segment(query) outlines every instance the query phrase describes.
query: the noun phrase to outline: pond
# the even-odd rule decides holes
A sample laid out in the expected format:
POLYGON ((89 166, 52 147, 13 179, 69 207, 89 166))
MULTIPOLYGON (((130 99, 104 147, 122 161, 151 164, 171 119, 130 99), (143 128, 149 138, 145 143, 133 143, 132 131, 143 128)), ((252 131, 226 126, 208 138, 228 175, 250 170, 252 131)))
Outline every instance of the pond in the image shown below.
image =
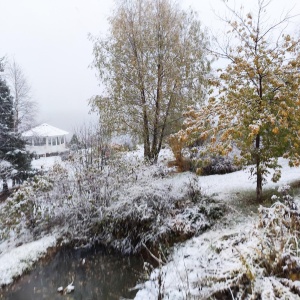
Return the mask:
POLYGON ((30 273, 23 276, 14 284, 3 289, 0 299, 23 300, 35 300, 48 299, 54 300, 58 299, 79 300, 119 299, 123 297, 129 299, 133 299, 137 291, 129 291, 129 289, 135 286, 142 277, 143 271, 143 260, 141 257, 125 256, 114 254, 109 254, 103 249, 99 247, 87 250, 78 250, 64 249, 57 253, 47 264, 41 263, 30 273), (72 293, 63 295, 57 292, 58 287, 63 286, 64 288, 73 281, 75 289, 72 293))

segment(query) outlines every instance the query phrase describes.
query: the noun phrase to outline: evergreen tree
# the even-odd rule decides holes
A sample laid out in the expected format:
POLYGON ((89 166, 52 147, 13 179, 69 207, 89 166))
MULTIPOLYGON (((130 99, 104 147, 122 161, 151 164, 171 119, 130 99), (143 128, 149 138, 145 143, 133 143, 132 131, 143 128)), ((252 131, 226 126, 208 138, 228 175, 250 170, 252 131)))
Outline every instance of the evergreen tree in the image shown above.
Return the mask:
POLYGON ((21 139, 20 135, 14 132, 13 103, 13 98, 10 94, 10 91, 5 81, 0 76, 0 161, 2 162, 0 166, 0 173, 3 180, 3 189, 7 189, 6 180, 13 177, 12 175, 22 178, 25 172, 30 169, 31 158, 29 153, 25 151, 25 142, 21 139), (14 168, 15 172, 11 172, 14 168))
POLYGON ((80 143, 76 134, 73 134, 72 139, 71 137, 70 143, 69 143, 72 150, 78 150, 80 147, 80 143))
POLYGON ((10 132, 13 127, 13 100, 11 96, 10 95, 10 91, 6 83, 3 79, 0 78, 0 152, 1 158, 7 152, 11 150, 10 147, 10 132))

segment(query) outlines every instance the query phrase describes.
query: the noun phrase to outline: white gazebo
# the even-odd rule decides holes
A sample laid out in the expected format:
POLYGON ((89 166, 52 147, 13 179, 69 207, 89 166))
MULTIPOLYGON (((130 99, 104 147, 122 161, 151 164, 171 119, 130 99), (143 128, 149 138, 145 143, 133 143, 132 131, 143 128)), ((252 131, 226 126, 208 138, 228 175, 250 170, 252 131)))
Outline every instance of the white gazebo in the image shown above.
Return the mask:
POLYGON ((66 144, 66 136, 68 132, 55 127, 45 123, 42 124, 22 133, 22 137, 26 140, 26 150, 31 151, 29 152, 34 152, 38 155, 44 155, 46 156, 67 151, 66 144))

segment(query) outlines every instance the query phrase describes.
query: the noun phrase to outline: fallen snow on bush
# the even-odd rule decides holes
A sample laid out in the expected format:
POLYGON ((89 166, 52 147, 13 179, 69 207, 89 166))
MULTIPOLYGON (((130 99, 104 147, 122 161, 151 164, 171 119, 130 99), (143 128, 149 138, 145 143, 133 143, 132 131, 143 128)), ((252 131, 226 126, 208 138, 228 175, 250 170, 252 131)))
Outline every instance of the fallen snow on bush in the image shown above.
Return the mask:
MULTIPOLYGON (((55 236, 43 237, 55 229, 59 232, 57 237, 63 233, 68 233, 68 238, 81 240, 86 237, 88 243, 91 228, 106 216, 119 217, 120 229, 129 224, 131 216, 136 216, 142 221, 148 218, 160 225, 156 228, 150 226, 148 234, 144 236, 142 242, 160 236, 169 230, 181 230, 188 233, 195 233, 211 224, 210 219, 217 210, 202 211, 211 204, 198 197, 198 192, 206 196, 217 194, 219 199, 225 203, 235 191, 255 189, 255 183, 249 179, 249 172, 240 171, 224 175, 217 175, 198 177, 189 172, 177 174, 165 166, 171 152, 166 148, 162 152, 157 166, 145 166, 142 161, 142 148, 125 154, 118 160, 102 169, 94 165, 88 166, 78 164, 81 159, 75 158, 73 162, 64 162, 63 167, 57 164, 46 174, 24 185, 11 199, 1 206, 0 235, 0 274, 1 284, 10 283, 13 277, 19 275, 50 248, 55 244, 55 236), (186 198, 182 203, 182 198, 186 198), (196 211, 200 207, 201 211, 196 211)), ((228 283, 244 278, 237 276, 247 274, 247 266, 253 266, 254 249, 259 243, 261 229, 254 227, 250 224, 238 224, 236 228, 210 231, 203 234, 174 249, 173 259, 161 269, 153 272, 149 281, 145 283, 145 288, 138 293, 137 299, 155 299, 158 291, 156 276, 162 272, 163 284, 160 288, 169 299, 185 299, 186 294, 207 296, 223 288, 228 289, 228 283)), ((275 187, 297 179, 299 170, 295 168, 289 168, 286 160, 281 159, 282 168, 282 179, 276 184, 268 183, 267 187, 275 187)), ((257 275, 256 286, 272 286, 279 282, 273 275, 263 279, 257 275)), ((40 162, 45 169, 55 162, 52 157, 49 161, 43 158, 40 162)), ((296 285, 285 278, 280 281, 281 285, 296 285)), ((133 246, 131 236, 127 239, 129 247, 133 246)), ((255 274, 259 274, 259 268, 255 268, 255 274)), ((138 225, 134 230, 139 231, 138 225)), ((34 165, 38 167, 38 161, 34 165)))
POLYGON ((280 190, 283 194, 283 202, 276 202, 269 208, 259 207, 259 220, 254 222, 250 220, 231 229, 223 229, 206 232, 200 236, 192 239, 182 245, 177 245, 168 263, 152 272, 148 281, 143 285, 137 287, 141 289, 134 299, 172 299, 176 300, 185 299, 300 299, 300 278, 299 274, 300 264, 299 254, 300 250, 298 243, 300 238, 300 211, 291 197, 286 194, 286 187, 280 190))
MULTIPOLYGON (((197 210, 198 204, 202 199, 201 188, 196 185, 191 189, 190 184, 195 175, 189 174, 170 175, 168 170, 163 162, 155 166, 146 166, 141 159, 140 150, 115 159, 103 167, 98 165, 96 160, 93 164, 86 165, 84 160, 77 156, 62 165, 57 163, 57 159, 41 159, 40 164, 49 168, 48 172, 38 176, 25 183, 0 207, 0 266, 7 255, 11 255, 10 264, 10 278, 18 276, 35 261, 40 257, 39 253, 24 247, 34 242, 37 248, 41 246, 41 254, 44 250, 43 237, 57 231, 57 238, 62 237, 79 245, 93 243, 95 237, 91 233, 99 222, 111 220, 111 227, 104 227, 100 234, 110 233, 111 228, 114 234, 112 241, 117 249, 121 245, 121 251, 132 253, 141 249, 142 243, 147 243, 166 236, 171 231, 190 236, 209 227, 212 223, 208 216, 212 211, 197 210), (23 249, 24 258, 19 259, 18 249, 23 249), (147 227, 140 231, 142 223, 147 227), (119 241, 115 236, 120 236, 119 241), (29 255, 30 259, 25 259, 29 255)), ((209 208, 209 204, 203 203, 203 204, 209 208)))

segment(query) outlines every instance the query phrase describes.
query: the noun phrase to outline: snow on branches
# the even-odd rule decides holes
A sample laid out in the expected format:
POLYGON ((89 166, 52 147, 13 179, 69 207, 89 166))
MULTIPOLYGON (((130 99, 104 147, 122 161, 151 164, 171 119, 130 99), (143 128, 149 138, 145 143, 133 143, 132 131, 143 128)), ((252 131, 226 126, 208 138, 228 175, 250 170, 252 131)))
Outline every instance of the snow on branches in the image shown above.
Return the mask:
POLYGON ((138 293, 135 300, 143 299, 147 294, 147 299, 157 299, 157 295, 162 295, 161 299, 287 299, 296 299, 300 298, 299 275, 300 262, 299 257, 299 247, 298 243, 300 236, 299 228, 300 224, 300 212, 296 204, 288 193, 288 185, 279 189, 280 197, 276 196, 276 202, 269 208, 261 206, 259 210, 259 219, 253 224, 243 224, 231 229, 224 228, 220 230, 210 231, 192 239, 184 245, 179 245, 175 248, 171 258, 168 263, 152 272, 149 279, 138 293))

